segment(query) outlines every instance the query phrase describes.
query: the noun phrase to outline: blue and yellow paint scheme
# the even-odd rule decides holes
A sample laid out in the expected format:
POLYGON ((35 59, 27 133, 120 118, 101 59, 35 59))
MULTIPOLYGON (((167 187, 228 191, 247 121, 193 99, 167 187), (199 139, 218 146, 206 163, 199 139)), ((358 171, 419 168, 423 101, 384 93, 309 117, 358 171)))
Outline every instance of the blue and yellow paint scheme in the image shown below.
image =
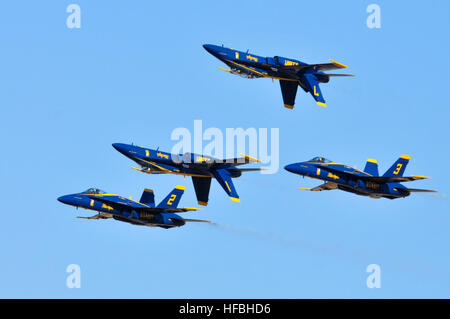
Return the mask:
POLYGON ((278 56, 270 57, 264 57, 220 46, 210 44, 206 44, 202 46, 211 54, 226 64, 231 69, 229 70, 222 68, 221 69, 235 75, 239 75, 249 79, 258 78, 269 78, 279 80, 285 108, 293 109, 298 87, 299 86, 306 92, 310 93, 318 105, 326 107, 326 103, 319 86, 319 83, 329 83, 330 77, 339 76, 353 76, 353 74, 331 74, 323 73, 326 71, 347 68, 345 65, 330 59, 330 63, 314 64, 307 64, 298 60, 286 58, 278 56))
POLYGON ((191 176, 199 205, 206 206, 208 204, 211 179, 215 178, 225 191, 232 201, 241 202, 234 185, 231 179, 241 176, 242 172, 262 170, 259 168, 238 168, 235 166, 258 162, 259 160, 250 156, 242 154, 242 158, 234 158, 222 160, 207 156, 192 153, 178 154, 174 154, 132 145, 120 143, 114 143, 113 147, 121 153, 138 164, 141 168, 131 167, 134 169, 149 174, 171 174, 187 176, 191 176))
POLYGON ((192 208, 188 207, 178 208, 177 207, 185 189, 185 186, 177 186, 155 207, 154 195, 153 190, 145 189, 139 202, 116 194, 107 193, 97 188, 91 188, 83 192, 61 196, 57 200, 65 204, 90 210, 98 211, 97 215, 89 217, 77 217, 87 219, 106 219, 110 218, 135 225, 139 225, 153 227, 160 227, 165 229, 182 226, 187 222, 211 222, 207 220, 185 219, 175 213, 203 210, 199 208, 192 208))
POLYGON ((376 160, 369 158, 363 171, 351 167, 341 163, 337 163, 326 159, 322 157, 316 157, 308 161, 296 163, 285 166, 286 170, 293 173, 304 176, 325 181, 325 183, 314 188, 299 188, 303 190, 318 191, 337 189, 365 196, 369 196, 373 198, 382 198, 395 199, 409 196, 413 192, 435 192, 434 190, 414 189, 403 186, 400 182, 405 182, 431 178, 429 177, 415 175, 404 177, 403 174, 410 159, 409 155, 401 155, 399 159, 380 177, 378 173, 378 164, 376 160))

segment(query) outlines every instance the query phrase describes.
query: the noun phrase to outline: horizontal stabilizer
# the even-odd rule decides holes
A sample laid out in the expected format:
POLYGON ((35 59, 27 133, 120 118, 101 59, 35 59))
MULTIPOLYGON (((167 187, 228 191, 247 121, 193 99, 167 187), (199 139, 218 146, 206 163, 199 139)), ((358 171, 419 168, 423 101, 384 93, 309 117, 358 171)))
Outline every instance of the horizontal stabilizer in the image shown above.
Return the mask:
POLYGON ((239 154, 243 157, 233 158, 229 158, 222 161, 230 166, 235 166, 248 164, 258 162, 260 162, 260 160, 254 157, 244 154, 239 154))
POLYGON ((235 170, 239 170, 241 172, 258 171, 267 170, 267 168, 238 168, 235 170))
POLYGON ((304 70, 307 69, 312 69, 317 72, 321 72, 339 69, 348 68, 348 66, 330 59, 328 60, 332 63, 312 64, 308 64, 293 66, 283 66, 282 69, 285 70, 290 70, 295 72, 299 72, 304 70))
POLYGON ((405 188, 407 189, 402 189, 410 192, 438 192, 435 190, 419 189, 405 188))
POLYGON ((307 73, 302 76, 302 81, 305 86, 306 84, 307 90, 315 100, 318 105, 321 106, 326 107, 326 103, 320 89, 319 84, 317 77, 313 74, 311 74, 307 73))
MULTIPOLYGON (((207 220, 191 219, 176 219, 178 220, 186 222, 198 222, 211 223, 211 221, 207 220)), ((176 218, 170 218, 174 220, 176 218)))
POLYGON ((233 183, 231 177, 229 173, 226 169, 219 169, 212 171, 212 173, 216 179, 228 195, 232 201, 240 202, 240 200, 233 183))

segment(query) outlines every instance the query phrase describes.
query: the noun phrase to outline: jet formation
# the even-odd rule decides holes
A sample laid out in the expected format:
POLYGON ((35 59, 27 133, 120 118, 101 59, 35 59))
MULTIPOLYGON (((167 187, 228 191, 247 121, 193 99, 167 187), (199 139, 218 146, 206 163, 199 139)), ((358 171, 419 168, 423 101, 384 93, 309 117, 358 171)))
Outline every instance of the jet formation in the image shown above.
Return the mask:
POLYGON ((259 78, 269 78, 279 80, 280 86, 285 107, 289 109, 293 109, 297 92, 299 85, 305 92, 309 92, 319 106, 325 107, 326 103, 318 83, 328 83, 331 77, 353 76, 353 74, 329 74, 324 72, 348 67, 343 64, 330 59, 330 63, 314 64, 308 64, 295 59, 287 58, 279 56, 269 57, 264 57, 224 47, 210 44, 203 45, 205 50, 228 66, 230 70, 222 68, 221 69, 230 73, 250 79, 259 78))
POLYGON ((232 201, 239 202, 241 201, 233 183, 232 178, 240 177, 243 172, 254 171, 258 171, 262 168, 239 168, 236 166, 258 162, 259 160, 250 156, 243 154, 241 158, 234 158, 222 160, 211 157, 193 153, 177 154, 173 154, 157 150, 150 149, 134 145, 119 143, 114 143, 113 146, 119 152, 138 164, 141 168, 131 167, 134 169, 147 174, 171 174, 187 176, 191 176, 197 198, 198 204, 204 206, 208 205, 210 187, 212 178, 216 179, 232 201))
MULTIPOLYGON (((220 159, 195 153, 175 154, 138 146, 132 144, 114 143, 113 147, 119 152, 136 163, 140 167, 131 167, 136 170, 148 174, 172 174, 192 177, 198 204, 204 206, 208 205, 210 189, 212 179, 216 180, 232 201, 241 202, 232 179, 239 177, 245 172, 262 170, 263 168, 243 168, 239 166, 260 162, 256 158, 243 154, 239 158, 220 159)), ((284 106, 293 110, 299 86, 313 97, 317 104, 325 107, 326 103, 319 84, 329 82, 331 77, 354 76, 350 74, 330 74, 324 72, 340 69, 346 69, 346 65, 330 59, 330 63, 310 64, 294 59, 279 56, 264 57, 211 44, 202 45, 212 55, 227 65, 230 69, 220 68, 230 73, 250 79, 259 78, 269 78, 279 80, 284 106)), ((368 159, 365 167, 362 171, 344 164, 331 161, 321 157, 316 157, 311 160, 288 165, 284 168, 292 173, 324 181, 322 185, 312 188, 300 188, 311 191, 320 191, 337 189, 373 198, 384 198, 393 199, 406 197, 415 192, 436 192, 432 190, 408 188, 400 183, 430 178, 418 175, 402 176, 410 159, 409 155, 403 155, 380 177, 377 160, 368 159)), ((145 189, 139 201, 102 191, 97 188, 91 188, 82 192, 59 197, 58 201, 71 206, 97 211, 96 215, 89 217, 78 217, 88 219, 113 219, 131 224, 153 227, 170 228, 182 226, 189 222, 211 222, 207 220, 182 218, 179 213, 201 210, 200 208, 177 207, 185 190, 185 186, 176 186, 159 204, 155 205, 154 192, 149 189, 145 189)))

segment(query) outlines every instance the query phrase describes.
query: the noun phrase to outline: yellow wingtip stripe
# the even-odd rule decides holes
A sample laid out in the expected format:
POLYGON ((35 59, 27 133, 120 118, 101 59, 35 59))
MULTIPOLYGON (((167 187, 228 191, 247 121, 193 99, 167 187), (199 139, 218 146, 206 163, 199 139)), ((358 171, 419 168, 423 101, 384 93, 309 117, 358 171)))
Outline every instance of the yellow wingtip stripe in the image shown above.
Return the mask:
POLYGON ((431 177, 418 175, 410 175, 415 178, 427 179, 431 179, 431 177))
POLYGON ((289 109, 293 109, 295 107, 292 105, 284 104, 284 107, 289 109))
POLYGON ((231 200, 236 202, 240 202, 240 199, 239 198, 231 197, 230 198, 231 200))
POLYGON ((258 162, 260 162, 260 160, 254 157, 241 153, 239 154, 242 156, 243 156, 248 159, 258 162))
POLYGON ((377 163, 377 160, 373 159, 368 158, 370 159, 366 160, 368 161, 366 162, 377 163))
POLYGON ((317 102, 318 105, 321 106, 326 107, 327 106, 326 103, 321 102, 317 102))
POLYGON ((203 206, 207 206, 209 204, 207 202, 199 201, 198 200, 198 204, 203 206))
POLYGON ((403 154, 403 155, 400 156, 400 158, 408 160, 412 159, 411 158, 411 156, 403 154))
POLYGON ((184 186, 177 185, 175 188, 180 190, 184 190, 187 188, 184 186))
POLYGON ((348 68, 349 67, 343 64, 338 62, 331 59, 327 59, 337 66, 344 68, 348 68))

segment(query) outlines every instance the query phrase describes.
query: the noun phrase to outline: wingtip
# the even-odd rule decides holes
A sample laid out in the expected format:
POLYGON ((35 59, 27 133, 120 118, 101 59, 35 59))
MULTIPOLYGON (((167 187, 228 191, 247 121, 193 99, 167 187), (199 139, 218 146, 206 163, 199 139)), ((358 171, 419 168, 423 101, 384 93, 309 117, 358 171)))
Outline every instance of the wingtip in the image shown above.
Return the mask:
POLYGON ((284 107, 289 109, 293 109, 295 107, 293 105, 285 104, 284 103, 284 107))
POLYGON ((239 198, 231 197, 230 198, 231 200, 235 202, 240 202, 240 199, 239 198))
POLYGON ((208 204, 208 202, 198 201, 198 204, 203 206, 207 206, 208 204))
POLYGON ((240 154, 240 155, 246 158, 257 162, 261 162, 260 160, 254 157, 241 153, 240 154))
POLYGON ((174 188, 176 189, 185 191, 184 190, 187 188, 185 186, 178 185, 174 188))
POLYGON ((430 179, 432 178, 428 176, 416 175, 410 175, 415 178, 426 179, 430 179))
POLYGON ((327 106, 326 103, 320 102, 316 102, 319 106, 326 107, 327 106))
POLYGON ((404 154, 403 154, 399 157, 403 159, 410 160, 411 158, 411 156, 404 154))
POLYGON ((183 209, 194 211, 199 211, 204 210, 203 208, 191 207, 183 207, 183 209))

